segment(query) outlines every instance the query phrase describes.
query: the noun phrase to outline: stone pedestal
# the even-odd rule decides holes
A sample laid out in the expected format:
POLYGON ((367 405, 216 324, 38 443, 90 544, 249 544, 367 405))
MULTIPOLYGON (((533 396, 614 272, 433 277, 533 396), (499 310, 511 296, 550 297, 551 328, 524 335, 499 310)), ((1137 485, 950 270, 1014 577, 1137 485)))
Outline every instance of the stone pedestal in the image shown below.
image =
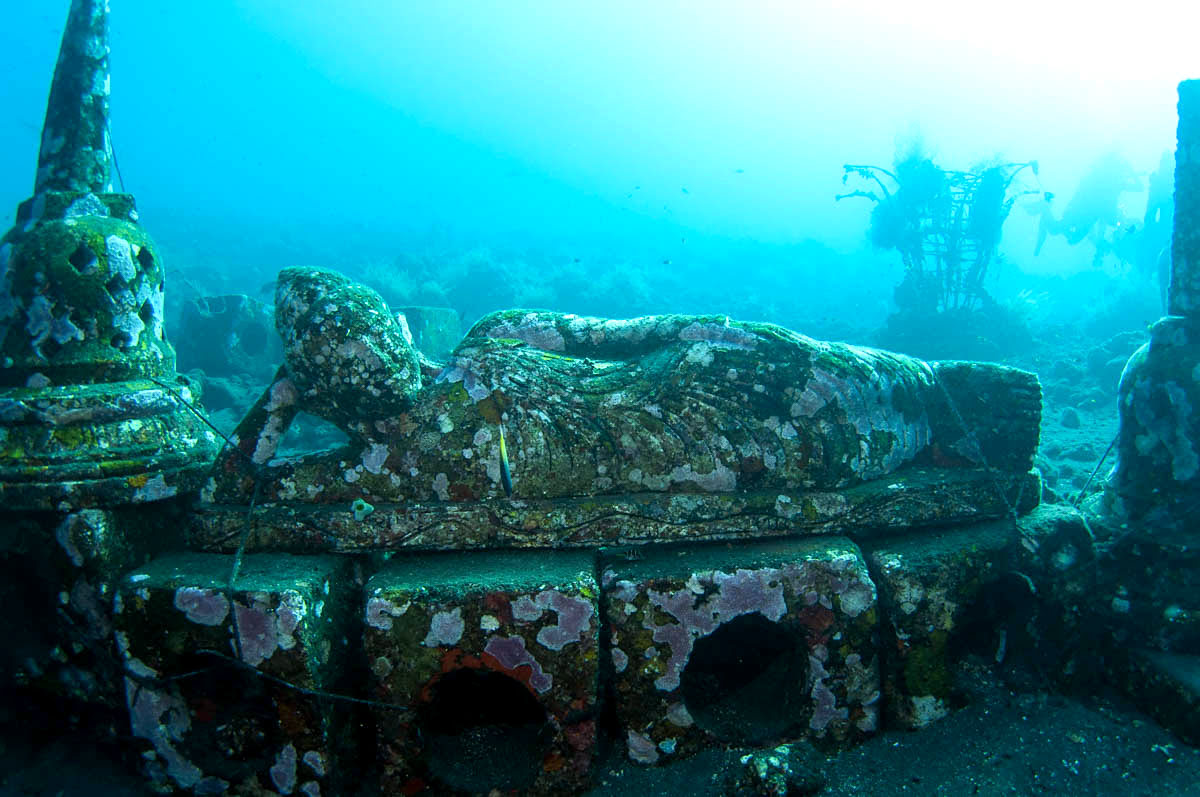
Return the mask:
POLYGON ((712 547, 664 551, 633 562, 615 561, 606 565, 603 580, 608 597, 606 619, 610 629, 613 691, 628 758, 642 764, 666 762, 713 745, 756 745, 779 739, 805 738, 829 749, 852 744, 877 730, 880 687, 876 639, 876 591, 858 547, 844 537, 825 537, 819 540, 747 544, 731 549, 712 547))
POLYGON ((586 787, 596 744, 599 691, 599 598, 592 557, 586 554, 538 552, 492 552, 398 558, 372 577, 365 589, 364 656, 371 670, 371 697, 383 704, 374 709, 382 794, 415 794, 424 790, 478 793, 518 790, 527 794, 565 794, 586 787))

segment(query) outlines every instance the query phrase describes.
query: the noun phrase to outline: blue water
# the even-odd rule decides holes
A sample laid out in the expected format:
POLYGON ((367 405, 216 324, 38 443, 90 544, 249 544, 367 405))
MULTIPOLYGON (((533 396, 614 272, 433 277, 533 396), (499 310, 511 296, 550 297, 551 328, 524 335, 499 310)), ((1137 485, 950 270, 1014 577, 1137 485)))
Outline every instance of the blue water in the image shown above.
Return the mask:
MULTIPOLYGON (((721 311, 821 330, 831 318, 877 324, 886 315, 900 268, 896 253, 873 250, 865 240, 869 202, 837 202, 844 162, 890 165, 899 147, 920 138, 944 168, 965 169, 988 158, 1041 162, 1040 187, 1067 199, 1095 160, 1117 152, 1143 186, 1120 197, 1131 219, 1142 214, 1145 180, 1174 142, 1174 88, 1186 58, 1181 29, 1151 2, 1114 18, 1050 13, 1036 6, 965 10, 949 4, 907 5, 903 13, 870 4, 750 3, 350 2, 223 0, 201 3, 112 0, 112 131, 125 189, 133 193, 177 280, 202 292, 253 292, 286 264, 328 265, 367 278, 398 301, 457 304, 467 323, 481 310, 515 304, 615 315, 668 310, 721 311)), ((0 31, 0 204, 10 212, 30 193, 41 118, 67 2, 44 0, 7 9, 0 31)), ((1036 220, 1018 207, 1007 224, 993 291, 1002 300, 1039 286, 1042 277, 1092 270, 1093 250, 1054 239, 1035 259, 1036 220)), ((1128 270, 1112 259, 1104 267, 1118 279, 1128 270)))

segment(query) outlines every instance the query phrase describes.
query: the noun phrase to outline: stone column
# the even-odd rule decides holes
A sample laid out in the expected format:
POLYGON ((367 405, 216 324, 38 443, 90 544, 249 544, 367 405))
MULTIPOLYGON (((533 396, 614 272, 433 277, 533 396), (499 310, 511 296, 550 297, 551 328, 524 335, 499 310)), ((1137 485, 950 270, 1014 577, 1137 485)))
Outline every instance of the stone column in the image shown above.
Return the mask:
POLYGON ((1110 485, 1115 494, 1117 512, 1149 531, 1186 529, 1189 516, 1200 510, 1200 79, 1180 83, 1172 273, 1168 296, 1169 314, 1152 326, 1150 342, 1134 353, 1123 372, 1119 389, 1120 427, 1117 464, 1110 485))
POLYGON ((1172 269, 1168 299, 1168 313, 1195 319, 1200 313, 1200 80, 1188 80, 1179 85, 1178 124, 1176 160, 1174 234, 1172 248, 1172 269))

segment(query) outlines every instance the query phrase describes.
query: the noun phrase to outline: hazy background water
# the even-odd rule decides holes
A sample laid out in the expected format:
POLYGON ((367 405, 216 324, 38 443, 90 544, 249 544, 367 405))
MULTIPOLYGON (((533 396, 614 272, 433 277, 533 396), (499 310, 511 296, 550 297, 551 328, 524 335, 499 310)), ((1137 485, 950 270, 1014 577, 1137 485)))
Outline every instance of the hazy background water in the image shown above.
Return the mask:
MULTIPOLYGON (((900 258, 865 244, 869 202, 837 201, 844 162, 890 165, 899 144, 921 136, 941 167, 962 169, 994 156, 1041 163, 1039 187, 1066 199, 1095 160, 1114 151, 1127 160, 1142 181, 1174 147, 1176 82, 1200 72, 1194 44, 1200 9, 1174 1, 1088 5, 1026 0, 1005 3, 605 2, 320 2, 112 0, 112 132, 126 188, 137 196, 145 223, 180 278, 167 290, 254 291, 280 267, 299 263, 330 266, 387 281, 396 300, 457 304, 466 316, 513 302, 589 312, 720 310, 800 324, 833 316, 867 322, 884 316, 900 258), (461 277, 435 285, 441 264, 461 277), (479 294, 468 299, 462 273, 479 294)), ((31 191, 40 123, 68 2, 41 0, 8 7, 0 34, 0 203, 9 215, 31 191)), ((1093 268, 1093 249, 1053 240, 1034 258, 1035 217, 1016 208, 1007 225, 994 291, 1001 299, 1041 285, 1032 275, 1079 274, 1098 295, 1130 275, 1118 261, 1093 268)), ((1129 217, 1140 217, 1145 195, 1134 190, 1121 198, 1129 217)))

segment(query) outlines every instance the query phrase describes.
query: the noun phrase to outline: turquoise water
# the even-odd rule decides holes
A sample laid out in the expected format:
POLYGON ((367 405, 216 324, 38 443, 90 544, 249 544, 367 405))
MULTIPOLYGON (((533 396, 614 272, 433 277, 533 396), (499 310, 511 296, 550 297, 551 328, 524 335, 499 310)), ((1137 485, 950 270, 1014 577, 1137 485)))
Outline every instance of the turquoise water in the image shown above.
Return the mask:
MULTIPOLYGON (((919 139, 944 169, 966 169, 988 159, 1041 162, 1039 189, 1056 193, 1060 210, 1096 160, 1115 153, 1128 164, 1134 181, 1119 201, 1130 220, 1143 213, 1148 176, 1174 144, 1174 85, 1186 58, 1179 31, 1152 7, 1093 20, 1014 7, 1003 17, 936 4, 910 6, 903 14, 870 4, 750 3, 339 3, 218 0, 204 4, 117 0, 112 5, 112 133, 125 188, 134 193, 176 276, 202 292, 254 292, 286 264, 326 265, 365 278, 398 303, 454 304, 468 323, 483 311, 516 304, 609 315, 678 310, 763 318, 837 337, 845 321, 876 325, 886 316, 901 267, 895 253, 871 249, 866 239, 869 202, 837 202, 844 162, 889 165, 905 146, 919 139)), ((1 35, 0 203, 11 209, 30 193, 42 111, 67 2, 45 2, 8 10, 1 35)), ((1036 208, 1015 209, 1006 226, 993 291, 1002 300, 1039 287, 1044 276, 1093 270, 1093 248, 1054 239, 1035 258, 1036 208)), ((1111 256, 1101 267, 1119 278, 1127 269, 1111 256)))

